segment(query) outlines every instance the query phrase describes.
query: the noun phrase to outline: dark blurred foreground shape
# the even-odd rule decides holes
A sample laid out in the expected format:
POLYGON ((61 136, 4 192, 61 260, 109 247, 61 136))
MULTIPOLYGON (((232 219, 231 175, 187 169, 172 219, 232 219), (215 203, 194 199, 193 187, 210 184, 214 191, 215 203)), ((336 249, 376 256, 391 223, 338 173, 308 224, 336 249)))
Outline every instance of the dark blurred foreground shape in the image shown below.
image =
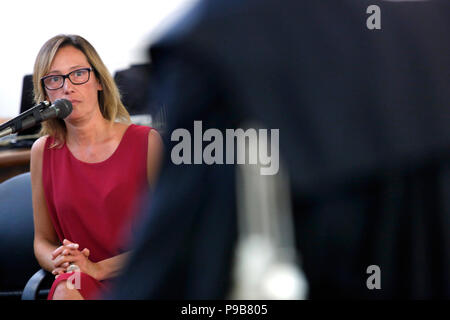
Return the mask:
MULTIPOLYGON (((22 297, 25 287, 29 280, 40 268, 40 267, 34 255, 33 244, 33 218, 30 173, 26 172, 13 177, 4 182, 0 183, 0 300, 18 300, 22 297)), ((47 297, 50 282, 44 280, 40 288, 34 291, 34 297, 42 299, 47 297)))
POLYGON ((135 252, 111 299, 220 299, 228 297, 234 284, 232 274, 237 235, 235 166, 229 165, 173 165, 169 152, 177 142, 170 141, 170 133, 177 128, 185 128, 193 134, 193 120, 203 120, 203 132, 208 128, 237 128, 256 122, 263 128, 279 128, 281 154, 289 175, 297 245, 302 269, 307 277, 310 299, 450 298, 450 42, 449 1, 402 2, 355 0, 327 1, 217 0, 202 1, 150 49, 158 93, 168 110, 167 154, 161 178, 137 239, 135 252), (381 10, 381 30, 368 30, 366 7, 378 4, 381 10), (381 269, 381 290, 368 290, 366 268, 375 264, 381 269))

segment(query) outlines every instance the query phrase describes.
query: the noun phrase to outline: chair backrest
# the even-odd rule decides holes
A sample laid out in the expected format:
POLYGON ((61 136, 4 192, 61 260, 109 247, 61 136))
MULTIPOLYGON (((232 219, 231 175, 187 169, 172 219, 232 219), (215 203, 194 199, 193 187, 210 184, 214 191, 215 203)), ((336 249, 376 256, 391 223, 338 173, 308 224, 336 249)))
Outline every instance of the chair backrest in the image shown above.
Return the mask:
POLYGON ((134 65, 126 69, 118 71, 114 74, 114 79, 121 93, 122 101, 130 114, 130 115, 145 114, 152 114, 152 106, 149 102, 150 94, 149 90, 150 88, 150 64, 142 64, 138 65, 134 65))
MULTIPOLYGON (((33 98, 33 88, 32 75, 28 74, 23 77, 22 90, 20 109, 19 114, 26 111, 35 105, 33 98)), ((41 124, 39 124, 28 129, 20 131, 18 134, 20 136, 37 134, 41 128, 41 124)))
MULTIPOLYGON (((135 120, 140 120, 136 116, 147 115, 151 116, 151 126, 157 130, 161 135, 165 135, 167 113, 164 105, 156 94, 155 84, 157 83, 152 74, 152 68, 150 63, 145 63, 141 64, 135 64, 126 69, 117 71, 114 75, 114 79, 121 93, 122 101, 130 114, 134 123, 136 123, 135 120)), ((137 123, 147 125, 146 123, 139 123, 139 121, 137 123)))
POLYGON ((33 237, 34 233, 33 222, 33 214, 31 196, 31 186, 30 173, 28 172, 9 179, 0 184, 0 299, 6 297, 15 297, 20 298, 21 293, 28 279, 40 268, 35 258, 33 248, 33 237))

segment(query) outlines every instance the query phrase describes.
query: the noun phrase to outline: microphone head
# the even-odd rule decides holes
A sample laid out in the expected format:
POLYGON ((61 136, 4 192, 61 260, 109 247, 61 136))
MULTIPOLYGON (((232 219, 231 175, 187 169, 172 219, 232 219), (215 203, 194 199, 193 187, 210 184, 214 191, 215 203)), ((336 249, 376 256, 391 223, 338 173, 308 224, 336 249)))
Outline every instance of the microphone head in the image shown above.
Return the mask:
POLYGON ((65 99, 57 99, 53 104, 54 107, 58 110, 57 115, 57 116, 59 119, 63 119, 70 115, 73 109, 72 103, 69 100, 65 99))

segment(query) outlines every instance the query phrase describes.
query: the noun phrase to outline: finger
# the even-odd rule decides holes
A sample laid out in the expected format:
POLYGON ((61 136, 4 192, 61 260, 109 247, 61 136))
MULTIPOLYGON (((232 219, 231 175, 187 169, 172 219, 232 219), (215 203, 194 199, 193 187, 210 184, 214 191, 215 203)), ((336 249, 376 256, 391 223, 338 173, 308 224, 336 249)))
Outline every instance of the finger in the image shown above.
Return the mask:
POLYGON ((65 247, 64 246, 60 246, 51 253, 52 257, 52 261, 53 260, 58 256, 61 254, 65 247))
POLYGON ((57 270, 53 272, 52 272, 55 277, 55 280, 58 279, 59 275, 60 277, 61 275, 66 273, 66 270, 59 268, 54 270, 57 270))
POLYGON ((90 250, 87 248, 84 249, 80 252, 85 255, 87 257, 89 257, 90 253, 90 250))
POLYGON ((70 240, 64 239, 63 241, 63 245, 67 247, 68 248, 78 249, 79 245, 77 243, 69 241, 70 240))
POLYGON ((73 248, 68 248, 66 245, 66 247, 61 253, 62 256, 72 255, 76 255, 80 253, 81 252, 77 249, 73 248))
POLYGON ((69 249, 77 249, 79 248, 79 244, 75 243, 72 243, 65 246, 65 247, 69 249))
POLYGON ((51 273, 56 276, 66 272, 66 269, 62 268, 55 268, 51 273))
POLYGON ((56 249, 52 252, 52 260, 53 260, 59 255, 60 255, 65 248, 72 249, 78 249, 79 245, 70 241, 66 239, 64 239, 63 242, 63 246, 61 246, 56 249))
POLYGON ((65 256, 61 256, 61 255, 56 259, 55 260, 54 264, 55 268, 67 266, 70 262, 74 262, 75 261, 75 257, 70 255, 65 256))
POLYGON ((70 264, 70 262, 66 261, 62 261, 59 263, 55 264, 55 268, 63 268, 63 269, 67 268, 70 264))

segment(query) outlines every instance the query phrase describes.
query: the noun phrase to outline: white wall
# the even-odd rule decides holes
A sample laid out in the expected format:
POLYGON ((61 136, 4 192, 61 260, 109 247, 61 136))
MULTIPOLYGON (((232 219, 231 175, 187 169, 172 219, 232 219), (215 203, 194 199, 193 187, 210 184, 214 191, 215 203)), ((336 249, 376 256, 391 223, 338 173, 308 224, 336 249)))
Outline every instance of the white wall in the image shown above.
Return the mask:
POLYGON ((86 38, 96 49, 112 74, 117 70, 125 68, 132 64, 147 61, 146 50, 148 46, 160 33, 172 21, 196 1, 190 0, 124 0, 120 1, 112 0, 75 0, 71 1, 57 0, 15 0, 15 1, 0 1, 0 118, 9 118, 19 114, 23 75, 32 73, 35 58, 40 48, 46 40, 60 33, 71 33, 78 34, 86 38))

